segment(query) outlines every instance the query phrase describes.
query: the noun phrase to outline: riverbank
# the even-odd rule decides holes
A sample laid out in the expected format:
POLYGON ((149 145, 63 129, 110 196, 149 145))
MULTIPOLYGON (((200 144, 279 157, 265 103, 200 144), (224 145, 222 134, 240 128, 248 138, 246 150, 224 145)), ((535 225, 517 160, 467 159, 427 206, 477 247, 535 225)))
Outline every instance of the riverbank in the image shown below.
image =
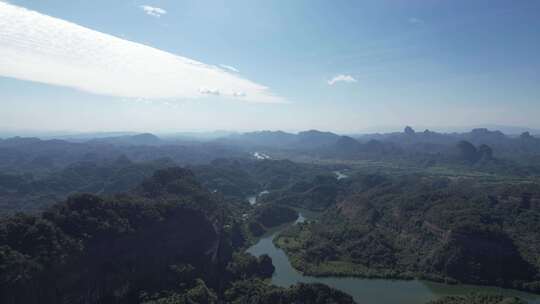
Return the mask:
MULTIPOLYGON (((311 233, 310 224, 302 225, 291 226, 281 232, 273 241, 275 246, 281 249, 286 253, 293 268, 305 275, 316 277, 352 277, 368 279, 411 280, 421 280, 456 285, 462 283, 452 278, 437 273, 416 271, 408 271, 406 267, 399 268, 397 267, 381 267, 382 262, 376 267, 367 267, 363 264, 356 263, 347 260, 345 256, 335 256, 331 260, 333 248, 319 244, 305 243, 311 241, 309 234, 311 233), (325 257, 325 259, 320 259, 320 257, 325 257)), ((489 286, 519 290, 524 292, 535 293, 536 289, 527 289, 518 284, 514 285, 509 284, 496 286, 479 282, 471 282, 479 286, 489 286)))
MULTIPOLYGON (((322 283, 343 291, 351 295, 358 303, 367 304, 419 304, 439 299, 445 296, 459 296, 474 293, 501 294, 508 296, 521 298, 530 304, 540 304, 540 296, 518 291, 492 287, 465 285, 452 285, 416 280, 371 279, 350 277, 317 277, 303 274, 294 268, 285 252, 274 244, 274 239, 282 232, 292 225, 283 225, 266 234, 246 251, 256 256, 264 254, 269 255, 275 268, 271 283, 278 286, 287 287, 300 282, 307 283, 322 283)), ((311 219, 302 212, 300 217, 311 219)))
POLYGON ((452 279, 424 273, 404 272, 393 269, 374 269, 350 262, 344 261, 326 261, 315 264, 306 262, 300 253, 303 244, 298 240, 296 236, 290 233, 285 228, 273 241, 275 246, 283 250, 287 255, 293 267, 300 272, 305 275, 317 277, 353 277, 369 279, 413 280, 418 279, 431 281, 439 283, 454 284, 460 283, 452 279))

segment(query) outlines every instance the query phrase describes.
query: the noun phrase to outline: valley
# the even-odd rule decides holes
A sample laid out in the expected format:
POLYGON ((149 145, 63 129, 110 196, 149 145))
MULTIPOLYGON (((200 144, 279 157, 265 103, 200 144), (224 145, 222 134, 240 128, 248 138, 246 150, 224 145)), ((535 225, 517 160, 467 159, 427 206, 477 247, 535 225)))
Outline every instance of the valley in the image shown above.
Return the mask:
MULTIPOLYGON (((0 240, 3 244, 0 265, 4 270, 2 291, 6 303, 60 302, 83 301, 160 303, 168 301, 184 302, 271 303, 276 296, 285 301, 315 297, 335 302, 424 304, 433 301, 459 301, 473 293, 488 297, 518 298, 525 303, 537 303, 540 283, 540 185, 533 154, 515 159, 493 152, 486 156, 474 149, 474 160, 460 139, 439 146, 440 152, 419 152, 408 143, 375 142, 348 139, 326 132, 310 131, 296 138, 278 133, 271 147, 258 142, 257 155, 273 155, 270 159, 252 156, 253 134, 245 145, 236 134, 229 142, 222 138, 211 143, 161 143, 159 138, 134 144, 132 139, 106 139, 107 149, 94 141, 78 142, 14 139, 0 140, 0 164, 4 169, 0 179, 0 210, 5 214, 0 224, 0 240), (50 281, 49 276, 61 272, 67 281, 50 281), (106 286, 92 286, 94 281, 109 282, 106 286), (22 281, 12 281, 20 273, 26 273, 22 281), (201 158, 200 149, 213 154, 201 158), (157 271, 146 269, 151 260, 157 271), (222 151, 229 151, 230 157, 221 157, 222 151), (152 253, 144 248, 163 248, 152 253), (370 152, 363 147, 380 147, 370 152), (57 153, 68 147, 69 154, 57 153), (23 157, 13 158, 17 150, 23 157), (110 265, 119 265, 110 273, 110 265)), ((514 146, 514 139, 498 140, 514 146)))

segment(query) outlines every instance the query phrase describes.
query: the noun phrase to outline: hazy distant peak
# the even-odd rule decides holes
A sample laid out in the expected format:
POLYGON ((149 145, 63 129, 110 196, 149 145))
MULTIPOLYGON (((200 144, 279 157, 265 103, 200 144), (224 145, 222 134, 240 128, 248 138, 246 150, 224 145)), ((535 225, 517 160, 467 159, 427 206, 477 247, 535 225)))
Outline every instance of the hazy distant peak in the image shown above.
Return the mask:
POLYGON ((141 133, 141 134, 110 137, 106 137, 97 139, 93 139, 88 142, 95 143, 103 143, 115 145, 159 145, 163 143, 161 139, 157 136, 153 134, 149 133, 141 133))

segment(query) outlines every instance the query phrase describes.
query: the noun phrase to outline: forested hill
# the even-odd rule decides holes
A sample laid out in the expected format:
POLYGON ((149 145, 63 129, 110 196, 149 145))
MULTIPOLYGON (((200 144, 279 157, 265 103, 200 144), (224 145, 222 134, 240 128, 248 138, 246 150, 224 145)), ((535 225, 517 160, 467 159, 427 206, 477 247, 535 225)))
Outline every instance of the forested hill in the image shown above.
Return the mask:
POLYGON ((182 276, 184 272, 197 271, 197 277, 212 286, 218 286, 223 263, 230 258, 231 252, 226 250, 226 242, 222 229, 224 219, 220 215, 220 205, 192 180, 191 172, 180 169, 169 169, 157 172, 132 193, 105 198, 87 194, 76 195, 38 216, 19 215, 2 220, 0 227, 0 261, 3 303, 81 303, 96 301, 113 301, 112 297, 135 299, 141 291, 156 292, 155 288, 174 288, 176 276, 182 276))
POLYGON ((310 275, 331 275, 388 278, 422 278, 437 281, 498 286, 540 292, 540 185, 534 182, 513 182, 509 181, 484 183, 471 178, 445 178, 416 175, 399 176, 380 174, 362 174, 349 179, 353 186, 350 192, 324 213, 319 220, 293 227, 278 238, 277 244, 286 250, 296 268, 310 275))
POLYGON ((258 258, 242 253, 244 242, 244 228, 236 215, 235 204, 225 204, 218 196, 214 196, 200 185, 188 169, 170 168, 158 171, 130 192, 106 197, 84 194, 75 195, 37 215, 18 214, 0 219, 0 302, 8 304, 117 303, 221 303, 225 300, 229 303, 290 303, 303 300, 313 303, 353 303, 351 297, 324 286, 302 284, 290 289, 276 288, 260 281, 273 273, 271 261, 266 255, 258 258))

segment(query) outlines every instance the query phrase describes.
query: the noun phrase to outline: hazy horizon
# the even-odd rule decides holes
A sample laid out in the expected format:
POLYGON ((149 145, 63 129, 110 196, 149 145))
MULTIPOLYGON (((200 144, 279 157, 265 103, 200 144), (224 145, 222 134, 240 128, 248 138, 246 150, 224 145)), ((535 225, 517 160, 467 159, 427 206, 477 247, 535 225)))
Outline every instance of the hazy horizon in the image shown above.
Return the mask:
POLYGON ((149 133, 160 137, 177 136, 184 136, 196 138, 216 138, 229 135, 265 131, 276 132, 280 131, 295 134, 300 132, 314 130, 324 132, 331 132, 340 135, 356 135, 385 134, 397 132, 402 132, 406 126, 410 126, 417 132, 422 132, 426 130, 441 133, 464 133, 469 132, 474 129, 483 128, 493 131, 500 131, 507 135, 518 135, 524 132, 529 132, 533 135, 540 135, 540 129, 519 126, 487 125, 457 126, 436 127, 408 125, 402 126, 384 126, 368 128, 362 130, 350 132, 343 132, 332 130, 310 128, 297 130, 293 129, 259 129, 237 130, 154 130, 108 130, 102 131, 96 130, 92 131, 62 130, 12 130, 0 128, 0 138, 20 137, 57 138, 80 138, 109 137, 142 134, 149 133))

